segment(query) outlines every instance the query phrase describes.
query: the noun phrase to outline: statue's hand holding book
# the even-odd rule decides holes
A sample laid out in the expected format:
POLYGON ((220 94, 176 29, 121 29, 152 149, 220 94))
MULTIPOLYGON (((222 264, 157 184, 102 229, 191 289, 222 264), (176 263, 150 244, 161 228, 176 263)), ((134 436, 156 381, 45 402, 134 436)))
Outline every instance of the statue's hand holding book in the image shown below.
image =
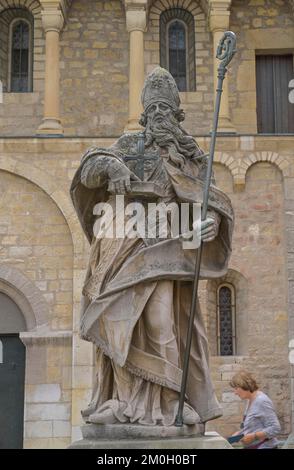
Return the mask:
POLYGON ((125 164, 117 160, 113 159, 108 166, 107 170, 109 181, 108 191, 112 193, 120 194, 124 194, 131 191, 131 180, 136 181, 140 181, 138 177, 132 172, 129 169, 125 164))
POLYGON ((162 188, 157 184, 151 181, 143 181, 123 163, 117 160, 113 161, 108 165, 107 172, 109 177, 108 192, 115 194, 126 194, 130 197, 139 197, 147 199, 154 199, 164 196, 164 188, 162 188))

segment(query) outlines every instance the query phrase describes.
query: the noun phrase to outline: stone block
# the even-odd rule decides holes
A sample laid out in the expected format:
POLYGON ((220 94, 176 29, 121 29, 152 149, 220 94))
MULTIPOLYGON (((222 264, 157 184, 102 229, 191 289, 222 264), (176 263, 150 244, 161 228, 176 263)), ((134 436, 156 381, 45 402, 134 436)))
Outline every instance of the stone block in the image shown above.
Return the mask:
POLYGON ((47 367, 45 370, 47 380, 49 383, 52 382, 60 382, 61 384, 62 378, 62 371, 60 367, 56 366, 47 366, 47 367))
POLYGON ((237 76, 237 90, 241 92, 241 91, 245 91, 249 92, 250 91, 254 93, 256 88, 255 77, 254 68, 255 70, 255 61, 251 61, 247 60, 249 61, 245 61, 239 65, 237 76))
POLYGON ((102 49, 107 49, 105 48, 109 47, 109 44, 107 42, 103 41, 94 41, 92 46, 93 48, 102 49))
POLYGON ((72 442, 74 442, 78 440, 81 440, 82 438, 82 434, 81 427, 79 426, 72 426, 72 442))
POLYGON ((228 402, 230 403, 225 403, 222 407, 223 415, 226 420, 229 416, 238 415, 239 413, 239 405, 238 403, 228 402))
POLYGON ((224 381, 230 381, 233 375, 234 375, 234 371, 233 370, 229 372, 222 372, 221 375, 221 379, 224 381))
POLYGON ((251 151, 249 150, 254 150, 254 137, 252 136, 241 136, 240 139, 240 149, 242 150, 251 151))
POLYGON ((77 365, 74 370, 73 377, 73 387, 77 389, 88 389, 90 382, 91 384, 92 376, 92 371, 89 365, 82 365, 84 366, 77 365))
POLYGON ((61 389, 59 384, 41 384, 29 387, 26 391, 26 398, 28 403, 49 403, 53 402, 54 403, 59 401, 61 396, 61 389))
POLYGON ((26 371, 26 383, 31 385, 32 384, 46 383, 46 367, 43 366, 46 364, 46 351, 44 347, 40 347, 36 345, 27 348, 27 352, 26 363, 27 364, 26 371))
POLYGON ((33 439, 25 439, 24 442, 24 448, 27 449, 66 449, 70 443, 70 439, 68 438, 35 438, 33 439))
MULTIPOLYGON (((72 385, 72 366, 62 367, 62 388, 65 389, 71 389, 72 385)), ((64 322, 64 327, 66 324, 67 326, 69 322, 65 321, 64 322)))
POLYGON ((224 364, 222 365, 221 365, 219 369, 221 373, 225 372, 229 372, 230 373, 235 370, 235 364, 224 364))
MULTIPOLYGON (((32 249, 31 247, 17 246, 13 247, 10 247, 9 250, 9 256, 14 257, 27 257, 31 255, 33 250, 32 249)), ((25 208, 21 209, 24 210, 24 209, 25 208)))
POLYGON ((26 421, 35 421, 58 420, 65 421, 70 419, 70 413, 71 409, 70 404, 53 403, 51 404, 28 404, 26 408, 26 421))
POLYGON ((69 421, 53 421, 53 437, 70 437, 71 435, 71 425, 69 421))
POLYGON ((96 51, 92 49, 87 49, 84 51, 84 55, 85 59, 97 59, 98 57, 98 51, 96 51))
POLYGON ((40 438, 48 438, 53 437, 53 430, 52 421, 32 421, 34 422, 27 421, 25 424, 25 438, 27 439, 40 438))
POLYGON ((240 400, 238 396, 233 392, 223 392, 222 395, 222 402, 227 403, 236 402, 240 402, 240 400))
POLYGON ((88 389, 83 389, 81 390, 77 389, 73 389, 72 394, 72 425, 75 426, 79 426, 84 423, 81 414, 81 410, 86 409, 91 400, 92 392, 91 387, 92 385, 90 381, 88 387, 88 389))
POLYGON ((76 366, 88 366, 93 365, 94 357, 95 357, 94 352, 94 348, 92 344, 88 342, 82 340, 77 337, 74 337, 74 358, 76 366))
POLYGON ((284 183, 285 193, 285 198, 292 201, 294 200, 294 178, 286 178, 284 183))

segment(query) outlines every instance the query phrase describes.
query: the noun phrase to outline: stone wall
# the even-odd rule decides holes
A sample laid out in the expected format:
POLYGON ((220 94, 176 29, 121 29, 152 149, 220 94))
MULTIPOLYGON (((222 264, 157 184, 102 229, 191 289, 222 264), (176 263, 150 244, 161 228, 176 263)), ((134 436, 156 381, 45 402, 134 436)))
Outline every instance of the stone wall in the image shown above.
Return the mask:
POLYGON ((217 286, 222 282, 228 282, 236 288, 236 322, 237 344, 236 357, 212 357, 211 362, 214 375, 217 394, 223 406, 224 417, 209 426, 213 426, 222 434, 226 428, 232 431, 237 430, 236 423, 241 421, 243 405, 230 389, 229 380, 238 369, 244 368, 249 370, 259 378, 260 387, 269 394, 276 406, 284 436, 289 430, 289 411, 290 413, 287 354, 288 323, 285 254, 285 219, 283 177, 279 169, 267 162, 253 164, 247 172, 245 189, 241 192, 232 192, 231 176, 225 171, 215 170, 217 184, 227 192, 234 206, 236 221, 233 239, 233 249, 229 274, 222 279, 206 283, 207 299, 208 326, 211 352, 216 353, 216 300, 217 286))
POLYGON ((82 136, 87 135, 110 136, 119 135, 123 130, 127 122, 128 110, 128 34, 126 30, 125 17, 121 0, 87 0, 74 0, 70 9, 68 22, 61 34, 61 115, 66 134, 82 136))
POLYGON ((277 53, 293 51, 294 41, 293 29, 294 25, 294 20, 293 11, 288 0, 234 0, 232 3, 230 21, 230 29, 236 33, 237 37, 237 53, 230 65, 229 81, 230 89, 229 93, 231 116, 237 131, 241 133, 257 133, 256 106, 255 54, 262 51, 264 53, 277 53))
MULTIPOLYGON (((81 420, 80 410, 90 401, 93 357, 88 343, 79 341, 77 331, 79 322, 81 292, 88 255, 88 244, 77 221, 72 204, 69 198, 69 189, 75 170, 79 164, 83 151, 94 143, 91 139, 85 142, 75 139, 70 140, 50 139, 6 139, 1 142, 0 157, 1 181, 3 176, 1 208, 1 232, 4 245, 0 267, 7 265, 18 270, 31 282, 47 306, 50 315, 41 318, 36 331, 32 330, 35 325, 28 325, 28 332, 20 334, 27 348, 26 380, 25 447, 67 447, 76 425, 77 433, 73 435, 77 437, 81 420), (25 228, 20 232, 14 230, 15 219, 17 228, 25 228)), ((16 286, 16 276, 12 273, 9 279, 10 284, 17 291, 26 281, 21 280, 16 286)), ((31 303, 32 293, 26 290, 23 295, 31 303)), ((37 314, 40 310, 40 301, 35 308, 37 314)), ((107 147, 108 142, 96 142, 107 147)), ((0 284, 3 277, 0 268, 0 284)))
MULTIPOLYGON (((14 174, 0 171, 1 202, 0 207, 0 263, 1 267, 0 282, 2 281, 4 267, 11 277, 3 279, 9 283, 11 296, 18 302, 20 294, 24 297, 23 312, 28 304, 33 311, 32 325, 27 319, 27 329, 33 329, 33 333, 23 333, 26 347, 25 414, 24 443, 25 447, 64 447, 70 442, 71 430, 71 399, 72 353, 71 340, 73 297, 73 258, 72 241, 66 221, 56 205, 48 195, 37 186, 28 180, 14 174)), ((34 173, 34 168, 30 167, 31 178, 34 173)))
POLYGON ((72 394, 72 349, 71 338, 68 336, 51 337, 48 335, 44 337, 23 339, 26 346, 26 374, 25 397, 25 411, 24 448, 65 448, 71 443, 71 416, 72 394))
POLYGON ((1 200, 0 210, 1 226, 1 243, 0 260, 1 264, 8 264, 26 273, 26 275, 35 285, 39 289, 49 305, 51 313, 50 320, 50 326, 53 330, 72 329, 72 278, 73 256, 71 239, 68 228, 63 217, 53 202, 41 189, 24 179, 1 171, 0 176, 1 200))
MULTIPOLYGON (((32 14, 34 18, 34 25, 33 72, 33 93, 4 93, 3 98, 3 102, 0 106, 0 135, 13 136, 28 136, 35 135, 36 130, 41 122, 43 115, 43 102, 45 63, 45 38, 41 20, 41 7, 38 0, 20 0, 17 4, 12 0, 2 0, 0 3, 0 14, 7 9, 7 7, 15 8, 16 6, 28 9, 32 14)), ((6 74, 4 82, 4 91, 8 70, 7 55, 0 51, 0 70, 2 63, 3 67, 1 73, 6 74)), ((8 50, 8 34, 4 35, 4 32, 1 24, 1 31, 0 35, 1 49, 8 50)), ((6 31, 8 33, 8 27, 6 31)))
MULTIPOLYGON (((115 136, 122 132, 127 122, 128 114, 128 82, 129 38, 126 29, 124 9, 120 0, 86 0, 74 0, 70 9, 67 22, 60 36, 61 102, 61 116, 66 135, 91 136, 115 136)), ((290 5, 286 0, 237 0, 232 2, 230 28, 237 33, 238 50, 230 66, 228 77, 230 88, 230 109, 233 123, 237 131, 243 133, 256 133, 256 102, 255 57, 256 51, 279 52, 283 50, 293 50, 294 44, 293 29, 294 19, 290 5)), ((176 6, 186 8, 195 18, 195 32, 196 92, 181 93, 182 105, 186 113, 186 129, 193 134, 208 134, 212 125, 214 89, 213 84, 213 62, 212 35, 209 30, 207 19, 199 0, 188 1, 180 0, 176 6)), ((22 0, 21 5, 30 8, 34 16, 34 94, 4 94, 4 104, 0 108, 0 135, 34 135, 42 119, 43 109, 44 71, 45 56, 44 51, 45 41, 41 21, 39 1, 22 0)), ((148 27, 144 37, 144 53, 146 73, 159 64, 159 21, 161 12, 174 6, 173 0, 155 0, 150 8, 148 27)), ((0 14, 2 6, 10 1, 0 3, 0 14)), ((0 61, 4 57, 0 50, 0 61)), ((2 42, 2 49, 8 47, 2 42)))
MULTIPOLYGON (((38 372, 29 372, 27 403, 28 408, 27 421, 40 423, 35 429, 32 423, 28 428, 26 446, 65 446, 65 440, 54 441, 55 435, 68 427, 66 423, 71 409, 71 421, 74 439, 79 438, 80 412, 90 399, 94 357, 91 345, 78 339, 81 291, 88 257, 88 246, 75 215, 68 194, 70 183, 84 150, 92 145, 109 146, 114 139, 0 139, 0 169, 5 170, 1 175, 2 213, 1 219, 2 241, 1 259, 22 272, 30 279, 46 301, 51 311, 49 332, 57 336, 73 329, 73 368, 69 366, 71 345, 61 339, 38 340, 38 349, 31 348, 27 359, 32 369, 40 370, 40 364, 47 364, 38 379, 38 372), (58 408, 62 414, 55 416, 47 391, 51 389, 57 404, 67 405, 58 408), (72 389, 69 388, 69 367, 73 377, 72 389), (73 281, 73 300, 70 289, 73 281), (63 217, 55 204, 61 208, 63 217)), ((236 429, 242 415, 243 405, 232 393, 228 382, 235 371, 244 366, 256 374, 263 390, 269 393, 277 408, 284 434, 289 433, 290 417, 290 384, 288 372, 288 317, 292 315, 287 303, 287 274, 285 270, 288 249, 288 259, 292 259, 293 233, 290 229, 292 221, 290 208, 294 187, 294 172, 290 162, 293 157, 293 137, 220 137, 217 142, 215 172, 218 185, 231 196, 236 214, 236 225, 229 281, 234 282, 242 275, 248 284, 247 304, 238 307, 237 317, 243 316, 242 336, 247 331, 247 346, 234 357, 216 357, 210 294, 212 286, 202 285, 201 302, 210 339, 212 376, 218 397, 223 407, 224 417, 209 424, 207 429, 215 429, 225 435, 236 429)), ((209 145, 209 138, 197 138, 201 147, 206 151, 209 145)))

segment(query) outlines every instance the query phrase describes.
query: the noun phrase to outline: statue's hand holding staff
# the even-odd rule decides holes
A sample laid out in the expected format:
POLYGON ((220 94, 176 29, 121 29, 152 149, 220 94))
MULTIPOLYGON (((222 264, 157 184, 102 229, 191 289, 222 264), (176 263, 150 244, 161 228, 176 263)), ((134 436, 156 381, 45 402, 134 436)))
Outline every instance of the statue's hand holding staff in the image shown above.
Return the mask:
MULTIPOLYGON (((209 242, 214 240, 218 234, 220 221, 220 216, 217 214, 211 215, 213 214, 209 214, 205 220, 201 222, 201 240, 204 242, 209 242)), ((193 227, 196 230, 196 226, 194 222, 193 227)))

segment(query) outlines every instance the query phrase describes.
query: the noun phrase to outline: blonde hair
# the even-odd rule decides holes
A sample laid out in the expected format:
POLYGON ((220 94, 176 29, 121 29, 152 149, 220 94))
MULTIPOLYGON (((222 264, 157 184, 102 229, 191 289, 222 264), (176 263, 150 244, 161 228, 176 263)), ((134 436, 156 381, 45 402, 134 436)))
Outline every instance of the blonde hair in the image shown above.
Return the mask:
POLYGON ((240 388, 246 391, 250 391, 251 393, 255 391, 259 388, 257 383, 253 376, 248 372, 244 370, 237 372, 232 378, 230 382, 230 386, 234 388, 240 388))

